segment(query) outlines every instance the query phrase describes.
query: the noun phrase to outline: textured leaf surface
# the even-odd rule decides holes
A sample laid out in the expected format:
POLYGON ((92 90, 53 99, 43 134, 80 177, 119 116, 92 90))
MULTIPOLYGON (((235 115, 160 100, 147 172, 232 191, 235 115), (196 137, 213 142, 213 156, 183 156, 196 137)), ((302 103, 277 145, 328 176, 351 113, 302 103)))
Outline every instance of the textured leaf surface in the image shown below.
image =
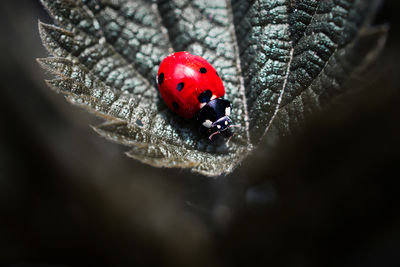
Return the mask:
POLYGON ((332 97, 342 93, 343 84, 380 50, 386 37, 385 29, 370 31, 369 20, 373 14, 377 0, 330 0, 320 1, 266 0, 262 1, 228 0, 207 1, 203 0, 161 0, 157 1, 133 0, 51 0, 41 0, 55 19, 57 26, 39 23, 43 43, 54 57, 38 60, 43 67, 56 75, 56 79, 48 81, 51 87, 64 94, 69 101, 105 118, 105 123, 94 128, 98 133, 113 141, 130 147, 129 156, 154 166, 190 168, 205 175, 214 176, 231 172, 260 141, 266 135, 285 135, 300 124, 309 113, 327 104, 332 97), (212 142, 199 134, 194 123, 183 119, 172 113, 160 99, 155 82, 155 78, 160 61, 171 52, 185 50, 204 57, 218 70, 226 88, 226 98, 232 102, 234 107, 232 118, 239 126, 231 139, 212 142))

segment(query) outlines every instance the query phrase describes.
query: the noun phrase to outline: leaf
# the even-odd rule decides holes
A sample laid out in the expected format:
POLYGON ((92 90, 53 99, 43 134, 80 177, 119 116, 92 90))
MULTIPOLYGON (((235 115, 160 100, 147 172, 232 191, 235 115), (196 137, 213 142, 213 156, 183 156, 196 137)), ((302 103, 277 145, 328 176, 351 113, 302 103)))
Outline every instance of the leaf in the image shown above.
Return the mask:
POLYGON ((128 156, 158 167, 172 167, 189 168, 204 175, 213 176, 230 173, 259 143, 268 132, 267 138, 288 134, 305 120, 306 116, 329 103, 330 99, 343 93, 343 85, 380 51, 387 34, 387 28, 370 29, 370 21, 379 0, 324 0, 319 1, 269 0, 218 0, 214 1, 198 0, 161 0, 157 1, 133 0, 42 0, 43 4, 53 16, 58 26, 39 23, 39 29, 44 44, 53 57, 38 60, 42 67, 56 75, 56 79, 47 81, 51 88, 66 95, 67 100, 88 110, 105 119, 105 123, 93 128, 102 136, 130 147, 128 156), (179 117, 169 110, 160 98, 155 82, 158 66, 162 59, 173 51, 185 50, 204 57, 218 70, 226 88, 226 98, 232 102, 234 108, 232 116, 234 123, 239 125, 231 139, 212 142, 198 133, 195 124, 179 117))

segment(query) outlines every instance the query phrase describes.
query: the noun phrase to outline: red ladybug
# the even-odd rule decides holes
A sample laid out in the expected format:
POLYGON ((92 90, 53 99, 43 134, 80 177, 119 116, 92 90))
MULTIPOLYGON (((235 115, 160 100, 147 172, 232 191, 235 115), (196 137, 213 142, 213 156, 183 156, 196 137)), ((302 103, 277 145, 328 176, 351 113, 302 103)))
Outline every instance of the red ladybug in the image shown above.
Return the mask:
POLYGON ((197 119, 201 131, 206 132, 210 134, 210 140, 214 135, 225 131, 232 126, 232 122, 229 116, 231 112, 231 103, 223 98, 225 91, 222 81, 217 72, 212 65, 203 58, 186 52, 176 52, 166 57, 161 63, 158 72, 157 80, 160 93, 168 107, 182 117, 190 119, 197 115, 197 119))

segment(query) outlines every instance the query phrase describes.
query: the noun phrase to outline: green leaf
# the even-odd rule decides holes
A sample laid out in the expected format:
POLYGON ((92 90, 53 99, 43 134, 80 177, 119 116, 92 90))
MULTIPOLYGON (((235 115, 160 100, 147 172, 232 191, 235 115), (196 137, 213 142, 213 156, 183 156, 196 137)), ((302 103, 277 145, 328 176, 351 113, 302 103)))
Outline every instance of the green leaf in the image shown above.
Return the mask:
POLYGON ((48 81, 50 87, 64 94, 71 103, 81 106, 105 119, 104 123, 94 128, 100 135, 129 147, 128 156, 158 167, 172 167, 189 168, 204 175, 213 176, 230 173, 259 143, 268 133, 267 138, 285 135, 301 124, 309 114, 329 103, 332 98, 343 93, 342 86, 380 51, 386 38, 386 28, 370 29, 369 23, 379 1, 373 0, 329 0, 313 1, 273 0, 255 1, 237 0, 193 1, 97 0, 42 0, 43 4, 53 16, 58 26, 39 23, 39 29, 44 44, 53 57, 38 60, 42 67, 56 75, 56 79, 48 81), (160 98, 155 83, 155 78, 160 61, 171 52, 185 50, 204 57, 218 70, 226 88, 226 97, 234 106, 232 117, 235 124, 239 125, 231 139, 211 142, 206 137, 199 134, 194 123, 181 118, 169 110, 160 98))

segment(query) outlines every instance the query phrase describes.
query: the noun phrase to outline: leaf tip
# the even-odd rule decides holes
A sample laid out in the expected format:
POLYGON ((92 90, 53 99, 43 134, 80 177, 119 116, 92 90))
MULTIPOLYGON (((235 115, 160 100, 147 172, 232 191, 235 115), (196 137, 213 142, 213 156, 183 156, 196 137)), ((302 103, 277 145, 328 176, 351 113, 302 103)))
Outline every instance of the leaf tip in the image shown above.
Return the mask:
POLYGON ((73 34, 72 32, 65 29, 59 27, 55 25, 45 23, 39 20, 38 19, 38 24, 39 32, 41 36, 43 41, 45 41, 45 38, 43 37, 47 37, 51 32, 58 32, 66 35, 73 36, 73 34))
MULTIPOLYGON (((52 72, 51 66, 50 68, 48 61, 48 58, 36 58, 36 61, 41 68, 47 71, 52 72)), ((47 81, 46 82, 48 85, 47 81)))
POLYGON ((56 85, 57 80, 53 80, 55 79, 51 80, 44 80, 48 87, 54 91, 58 93, 62 92, 61 91, 56 85))
POLYGON ((38 64, 41 65, 45 58, 37 58, 35 59, 38 64))
POLYGON ((47 24, 43 22, 39 19, 38 22, 38 27, 40 35, 42 36, 44 33, 46 26, 50 26, 50 24, 47 24))

